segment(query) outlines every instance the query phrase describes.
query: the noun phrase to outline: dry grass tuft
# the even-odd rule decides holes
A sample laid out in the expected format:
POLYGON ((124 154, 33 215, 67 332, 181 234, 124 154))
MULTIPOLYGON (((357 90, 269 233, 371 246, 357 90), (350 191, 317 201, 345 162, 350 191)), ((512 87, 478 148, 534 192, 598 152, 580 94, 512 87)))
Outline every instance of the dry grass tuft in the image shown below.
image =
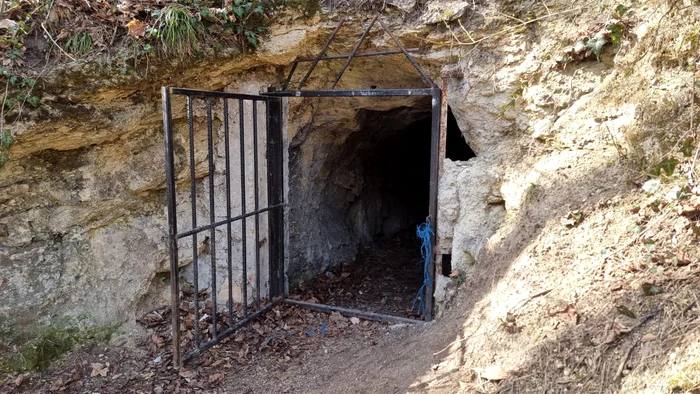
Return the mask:
POLYGON ((692 393, 700 391, 700 360, 695 360, 682 366, 674 376, 669 379, 669 386, 674 389, 680 389, 687 393, 692 393))

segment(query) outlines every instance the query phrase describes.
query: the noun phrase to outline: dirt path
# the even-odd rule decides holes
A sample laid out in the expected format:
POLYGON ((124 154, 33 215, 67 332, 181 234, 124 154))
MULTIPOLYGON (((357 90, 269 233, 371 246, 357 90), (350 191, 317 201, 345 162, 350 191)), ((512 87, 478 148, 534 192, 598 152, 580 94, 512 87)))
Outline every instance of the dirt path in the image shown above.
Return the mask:
MULTIPOLYGON (((694 384, 680 372, 700 365, 700 272, 697 235, 693 232, 700 220, 700 203, 680 210, 638 192, 638 186, 615 181, 626 177, 624 168, 607 167, 550 194, 544 189, 533 196, 520 219, 509 222, 493 237, 495 247, 466 276, 453 299, 442 309, 435 324, 397 326, 280 306, 175 373, 169 363, 168 318, 162 314, 150 314, 151 330, 136 346, 92 345, 75 351, 43 373, 0 377, 0 392, 49 393, 477 393, 671 393, 676 384, 694 384), (591 194, 589 184, 616 185, 591 194), (580 219, 572 223, 567 220, 573 207, 580 219), (641 226, 642 238, 631 225, 641 226)), ((364 305, 405 311, 407 298, 393 305, 382 297, 359 297, 359 290, 378 291, 372 287, 364 287, 365 270, 341 270, 296 295, 331 302, 349 294, 344 300, 368 300, 364 305), (349 287, 340 286, 345 278, 349 287)))

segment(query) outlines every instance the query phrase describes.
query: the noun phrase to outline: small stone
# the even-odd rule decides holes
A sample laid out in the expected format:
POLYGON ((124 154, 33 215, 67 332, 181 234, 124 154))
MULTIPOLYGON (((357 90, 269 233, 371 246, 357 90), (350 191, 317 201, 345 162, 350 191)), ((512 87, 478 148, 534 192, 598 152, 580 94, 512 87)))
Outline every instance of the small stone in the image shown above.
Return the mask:
POLYGON ((352 317, 351 316, 350 321, 353 325, 356 325, 360 323, 360 319, 356 317, 352 317))
POLYGON ((642 342, 647 342, 654 341, 658 337, 652 334, 645 334, 641 339, 642 342))
POLYGON ((387 3, 401 10, 401 11, 408 12, 412 11, 415 8, 416 4, 416 0, 389 0, 387 3))

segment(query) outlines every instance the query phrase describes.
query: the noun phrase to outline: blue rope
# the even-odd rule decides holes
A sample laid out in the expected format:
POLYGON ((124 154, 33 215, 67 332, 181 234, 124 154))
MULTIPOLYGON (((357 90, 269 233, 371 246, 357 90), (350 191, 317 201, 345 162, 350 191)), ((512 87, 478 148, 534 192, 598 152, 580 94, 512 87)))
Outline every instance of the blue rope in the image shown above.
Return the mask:
POLYGON ((423 283, 418 291, 418 292, 412 303, 411 310, 412 312, 418 305, 417 313, 424 314, 425 310, 424 294, 426 286, 430 285, 429 265, 431 261, 432 251, 432 245, 431 238, 434 234, 428 219, 426 222, 417 226, 416 235, 420 238, 422 242, 420 250, 424 263, 424 278, 423 283))

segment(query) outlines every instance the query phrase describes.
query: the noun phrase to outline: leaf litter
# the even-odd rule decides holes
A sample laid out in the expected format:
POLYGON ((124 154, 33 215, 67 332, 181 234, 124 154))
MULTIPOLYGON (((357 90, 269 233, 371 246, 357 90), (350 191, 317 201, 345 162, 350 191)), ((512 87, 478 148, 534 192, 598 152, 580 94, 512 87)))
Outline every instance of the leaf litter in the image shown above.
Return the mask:
MULTIPOLYGON (((141 393, 169 392, 173 393, 210 392, 219 388, 230 374, 259 373, 260 368, 273 368, 280 365, 301 363, 313 353, 332 351, 337 340, 366 342, 371 346, 377 333, 388 329, 392 325, 333 313, 315 312, 279 303, 268 312, 191 361, 177 372, 172 365, 171 311, 169 307, 158 308, 143 315, 137 321, 148 333, 136 348, 91 344, 68 355, 66 359, 42 373, 20 375, 0 386, 0 393, 11 392, 108 392, 141 393)), ((338 267, 333 275, 326 275, 293 291, 289 297, 317 303, 341 303, 350 301, 350 307, 414 317, 409 308, 415 290, 421 284, 419 265, 405 264, 418 255, 414 250, 406 251, 406 244, 412 240, 404 234, 377 245, 365 249, 356 265, 338 267), (369 280, 375 276, 382 275, 381 269, 390 271, 388 281, 369 280), (403 249, 404 261, 396 256, 403 249), (392 260, 382 267, 377 262, 392 260)), ((182 293, 179 312, 182 324, 183 351, 187 352, 193 348, 194 324, 193 292, 185 287, 182 293)), ((211 339, 213 330, 212 303, 207 298, 207 290, 199 292, 200 306, 198 323, 202 342, 211 339)), ((228 329, 231 320, 228 312, 217 311, 217 333, 228 329)), ((241 319, 239 306, 233 316, 234 323, 241 319)), ((256 309, 250 306, 249 314, 256 309)))

